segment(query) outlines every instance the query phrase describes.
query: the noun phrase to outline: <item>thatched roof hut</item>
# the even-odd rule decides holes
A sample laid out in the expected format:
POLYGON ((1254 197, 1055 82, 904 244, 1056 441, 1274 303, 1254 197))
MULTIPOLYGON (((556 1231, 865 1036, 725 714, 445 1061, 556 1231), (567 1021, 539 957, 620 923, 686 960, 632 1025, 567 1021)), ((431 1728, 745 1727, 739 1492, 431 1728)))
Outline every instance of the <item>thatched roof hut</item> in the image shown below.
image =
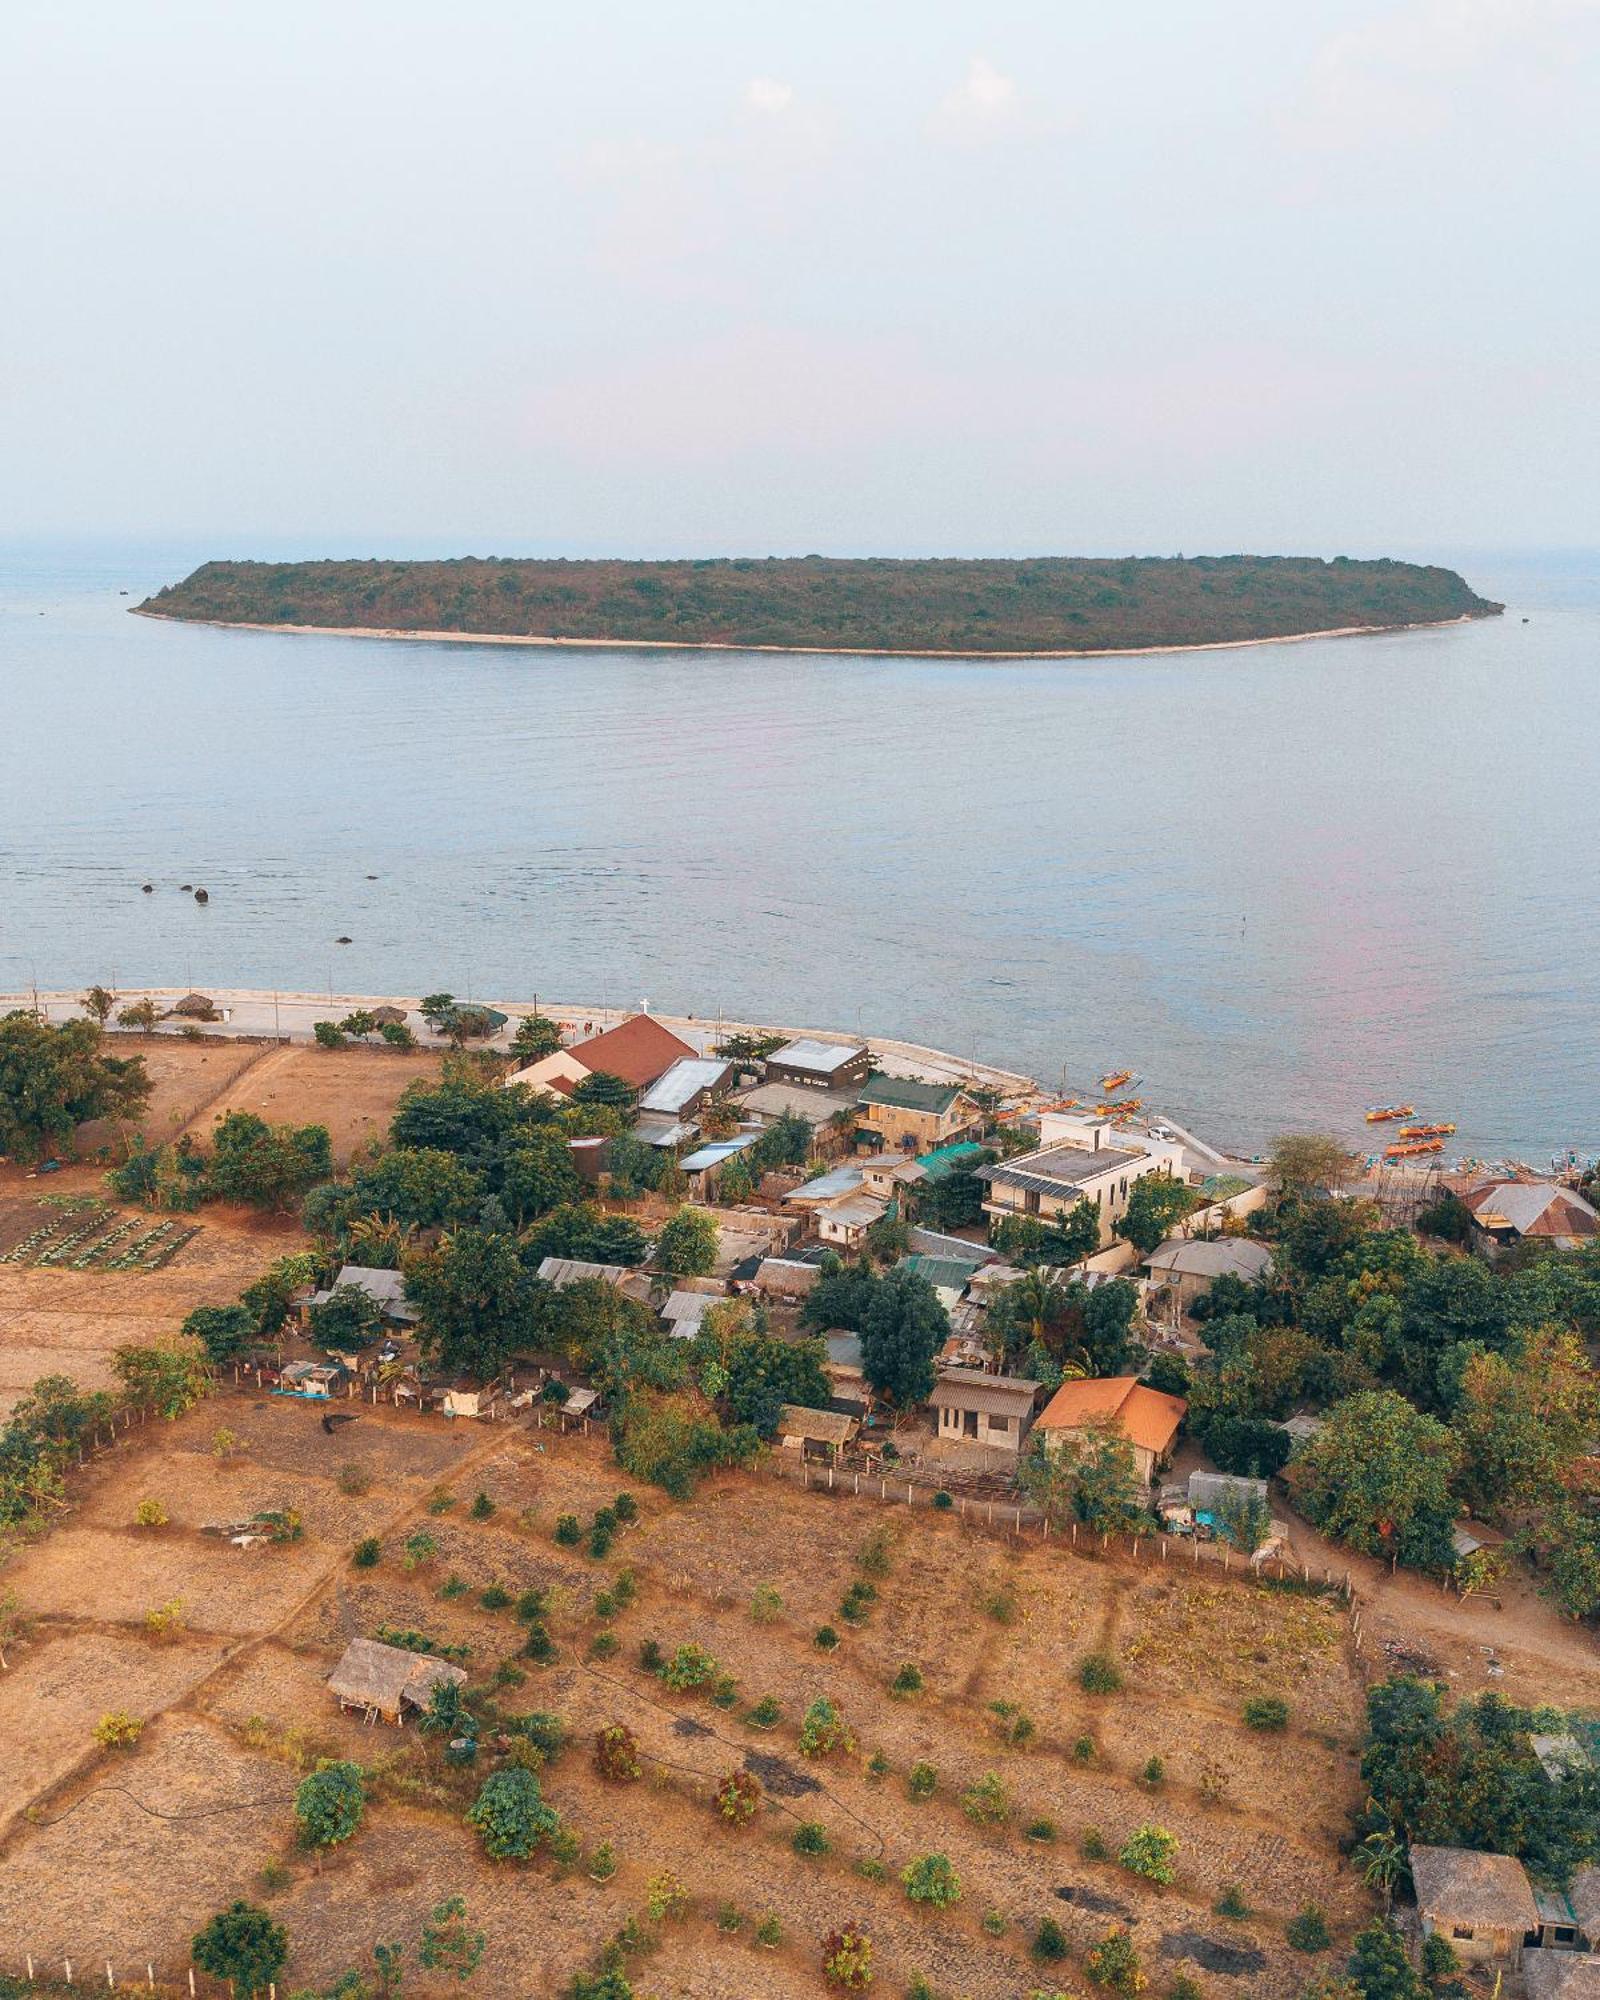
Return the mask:
POLYGON ((403 1721, 405 1707, 425 1708, 435 1686, 443 1682, 466 1683, 465 1670, 437 1657, 414 1653, 370 1639, 353 1639, 327 1681, 342 1708, 361 1708, 399 1726, 403 1721))
POLYGON ((372 1010, 372 1018, 379 1027, 387 1025, 404 1025, 407 1019, 406 1010, 390 1005, 383 1005, 372 1010))
POLYGON ((177 1002, 170 1011, 172 1015, 207 1021, 217 1018, 217 1008, 209 997, 196 992, 191 992, 177 1002))

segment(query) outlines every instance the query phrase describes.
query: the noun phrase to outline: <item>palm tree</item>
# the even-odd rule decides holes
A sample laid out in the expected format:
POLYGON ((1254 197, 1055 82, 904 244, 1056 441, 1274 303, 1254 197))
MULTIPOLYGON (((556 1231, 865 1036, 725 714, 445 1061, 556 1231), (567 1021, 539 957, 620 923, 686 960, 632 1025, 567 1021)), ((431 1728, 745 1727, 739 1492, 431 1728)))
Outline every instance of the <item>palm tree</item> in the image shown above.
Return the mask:
MULTIPOLYGON (((1365 1885, 1383 1892, 1386 1915, 1390 1910, 1396 1885, 1407 1869, 1407 1851, 1390 1820, 1367 1835, 1356 1852, 1355 1865, 1365 1885)), ((1369 1799, 1369 1808, 1375 1803, 1369 1799)))
POLYGON ((394 1216, 374 1212, 357 1217, 350 1223, 347 1233, 351 1250, 360 1252, 363 1260, 374 1268, 399 1269, 406 1251, 410 1248, 416 1233, 414 1225, 400 1223, 394 1216))
MULTIPOLYGON (((1006 1291, 1027 1321, 1031 1340, 1039 1349, 1049 1351, 1047 1329, 1061 1327, 1069 1318, 1072 1307, 1067 1288, 1048 1276, 1041 1266, 1032 1266, 1006 1291)), ((1057 1356, 1064 1379, 1081 1379, 1092 1374, 1092 1361, 1084 1347, 1064 1345, 1057 1356)))

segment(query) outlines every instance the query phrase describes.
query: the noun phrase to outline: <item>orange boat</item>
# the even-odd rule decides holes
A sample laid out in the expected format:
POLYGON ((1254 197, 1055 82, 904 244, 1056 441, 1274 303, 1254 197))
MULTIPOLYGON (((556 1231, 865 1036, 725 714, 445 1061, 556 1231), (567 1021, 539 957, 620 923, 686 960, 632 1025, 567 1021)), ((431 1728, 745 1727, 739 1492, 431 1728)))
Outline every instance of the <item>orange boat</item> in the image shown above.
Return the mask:
POLYGON ((1458 1128, 1453 1122, 1425 1123, 1400 1127, 1399 1137, 1403 1140, 1414 1140, 1440 1138, 1454 1134, 1458 1128))
POLYGON ((1386 1122, 1410 1117, 1414 1115, 1415 1106, 1408 1103, 1400 1105, 1369 1107, 1364 1115, 1367 1123, 1386 1122))
POLYGON ((1397 1160, 1424 1155, 1437 1154, 1443 1151, 1443 1139, 1423 1139, 1392 1144, 1384 1149, 1384 1159, 1397 1160))
POLYGON ((1108 1093, 1119 1089, 1131 1082, 1134 1074, 1130 1071, 1122 1070, 1108 1073, 1099 1079, 1102 1092, 1108 1093))

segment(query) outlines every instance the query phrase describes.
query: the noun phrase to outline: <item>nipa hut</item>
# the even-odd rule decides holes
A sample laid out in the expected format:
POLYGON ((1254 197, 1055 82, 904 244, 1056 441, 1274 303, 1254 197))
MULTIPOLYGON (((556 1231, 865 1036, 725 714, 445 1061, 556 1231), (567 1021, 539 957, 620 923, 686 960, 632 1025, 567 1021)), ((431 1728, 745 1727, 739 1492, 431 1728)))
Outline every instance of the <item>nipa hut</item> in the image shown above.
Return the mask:
POLYGON ((414 1653, 370 1639, 352 1640, 327 1682, 343 1709, 363 1709, 369 1723, 380 1719, 402 1727, 406 1708, 422 1709, 428 1704, 434 1687, 443 1682, 466 1683, 465 1670, 437 1657, 414 1653))

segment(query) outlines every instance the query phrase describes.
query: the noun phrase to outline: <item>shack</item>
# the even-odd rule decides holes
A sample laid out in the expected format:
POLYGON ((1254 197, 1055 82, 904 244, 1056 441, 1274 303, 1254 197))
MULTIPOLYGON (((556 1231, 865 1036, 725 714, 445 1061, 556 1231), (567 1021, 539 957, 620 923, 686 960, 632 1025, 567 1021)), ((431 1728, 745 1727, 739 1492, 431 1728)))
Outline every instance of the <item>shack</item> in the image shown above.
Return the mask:
POLYGON ((1412 1875, 1424 1934, 1442 1934, 1463 1961, 1518 1967, 1526 1938, 1538 1928, 1538 1913, 1532 1890, 1521 1862, 1510 1856, 1452 1847, 1413 1844, 1410 1851, 1412 1875))
POLYGON ((942 1373, 928 1402, 937 1414, 937 1434, 941 1439, 981 1443, 1019 1454, 1033 1417, 1035 1400, 1041 1385, 1033 1380, 995 1375, 964 1368, 949 1368, 942 1373))
POLYGON ((830 1460, 855 1437, 858 1429, 858 1419, 841 1411, 816 1409, 785 1404, 779 1412, 777 1435, 780 1446, 806 1456, 830 1460))
POLYGON ((434 1687, 442 1683, 464 1684, 468 1676, 462 1668, 437 1657, 415 1653, 363 1637, 350 1643, 327 1681, 342 1710, 362 1710, 369 1724, 380 1719, 397 1727, 403 1726, 406 1710, 426 1708, 434 1687))

